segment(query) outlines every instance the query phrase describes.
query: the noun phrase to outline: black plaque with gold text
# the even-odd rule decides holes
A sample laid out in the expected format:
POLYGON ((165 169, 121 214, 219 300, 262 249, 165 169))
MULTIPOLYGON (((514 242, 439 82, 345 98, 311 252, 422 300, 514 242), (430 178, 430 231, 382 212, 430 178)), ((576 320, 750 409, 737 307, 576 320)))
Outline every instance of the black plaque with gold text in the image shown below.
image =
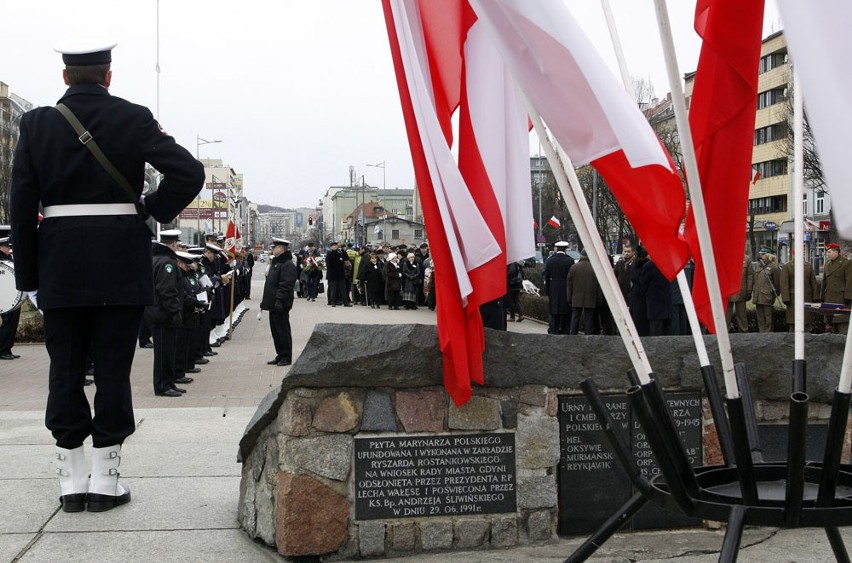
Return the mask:
POLYGON ((516 512, 516 490, 515 433, 489 433, 481 434, 355 438, 355 520, 393 518, 502 513, 516 512))

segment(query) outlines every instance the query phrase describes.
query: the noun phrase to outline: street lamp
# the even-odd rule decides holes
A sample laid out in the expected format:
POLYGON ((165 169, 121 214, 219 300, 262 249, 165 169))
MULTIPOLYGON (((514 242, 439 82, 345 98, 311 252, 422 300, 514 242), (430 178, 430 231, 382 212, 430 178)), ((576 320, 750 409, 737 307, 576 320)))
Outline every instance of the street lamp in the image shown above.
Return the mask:
POLYGON ((219 143, 223 142, 220 140, 208 140, 204 139, 197 135, 197 152, 196 156, 197 160, 200 160, 199 155, 199 150, 201 145, 219 143))

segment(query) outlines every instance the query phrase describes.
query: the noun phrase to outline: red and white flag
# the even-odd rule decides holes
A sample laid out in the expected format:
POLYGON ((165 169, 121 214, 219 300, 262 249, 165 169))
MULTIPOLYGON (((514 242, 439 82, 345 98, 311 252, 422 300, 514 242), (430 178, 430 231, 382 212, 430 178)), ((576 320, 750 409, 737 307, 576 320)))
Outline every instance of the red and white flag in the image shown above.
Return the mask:
POLYGON ((227 229, 225 237, 224 246, 224 250, 232 255, 235 249, 236 233, 234 221, 230 219, 227 229))
POLYGON ((561 224, 560 220, 554 216, 553 216, 548 220, 547 225, 548 225, 554 228, 560 228, 561 224))
POLYGON ((848 136, 852 126, 852 107, 847 99, 852 88, 852 75, 849 71, 849 51, 847 35, 852 24, 852 3, 848 0, 779 0, 778 4, 785 24, 785 32, 796 73, 800 81, 809 123, 819 153, 823 174, 831 197, 832 213, 838 232, 843 239, 852 240, 852 170, 849 166, 848 136))
MULTIPOLYGON (((704 202, 723 303, 740 289, 746 233, 745 229, 749 192, 749 176, 755 183, 760 176, 752 167, 753 140, 764 5, 764 0, 699 0, 696 7, 695 30, 703 39, 690 106, 689 117, 698 165, 704 202)), ((695 222, 691 208, 686 223, 685 235, 696 263, 693 297, 699 320, 711 331, 715 332, 704 267, 700 252, 695 222)))
POLYGON ((242 239, 241 234, 239 227, 236 227, 235 243, 235 247, 237 252, 241 252, 243 247, 242 239))
POLYGON ((751 184, 752 182, 753 186, 761 177, 761 173, 756 169, 752 168, 751 184))
POLYGON ((535 244, 528 226, 532 218, 528 147, 527 118, 517 94, 489 43, 477 39, 476 18, 465 1, 382 0, 406 127, 433 258, 442 275, 435 277, 439 339, 444 361, 444 384, 456 404, 464 404, 471 396, 471 380, 483 382, 482 357, 485 342, 478 306, 506 294, 506 263, 531 255, 535 244), (452 115, 459 106, 459 164, 452 157, 452 115))
POLYGON ((512 73, 576 167, 591 163, 604 177, 614 195, 659 269, 671 280, 683 266, 688 256, 686 244, 678 236, 678 230, 686 212, 685 191, 676 168, 634 100, 630 99, 561 0, 469 0, 512 73))

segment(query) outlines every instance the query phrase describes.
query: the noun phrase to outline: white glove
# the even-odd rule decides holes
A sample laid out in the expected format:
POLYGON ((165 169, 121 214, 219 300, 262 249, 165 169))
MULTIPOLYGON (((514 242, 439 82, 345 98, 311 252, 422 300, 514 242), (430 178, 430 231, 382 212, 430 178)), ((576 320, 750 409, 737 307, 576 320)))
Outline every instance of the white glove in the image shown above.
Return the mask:
POLYGON ((33 290, 35 291, 30 291, 26 292, 27 294, 28 299, 32 302, 33 306, 38 309, 37 297, 38 291, 39 290, 33 290))
POLYGON ((237 261, 236 260, 232 260, 229 264, 232 268, 236 267, 237 263, 237 261))
POLYGON ((258 312, 257 319, 259 321, 261 321, 262 317, 262 310, 258 312))

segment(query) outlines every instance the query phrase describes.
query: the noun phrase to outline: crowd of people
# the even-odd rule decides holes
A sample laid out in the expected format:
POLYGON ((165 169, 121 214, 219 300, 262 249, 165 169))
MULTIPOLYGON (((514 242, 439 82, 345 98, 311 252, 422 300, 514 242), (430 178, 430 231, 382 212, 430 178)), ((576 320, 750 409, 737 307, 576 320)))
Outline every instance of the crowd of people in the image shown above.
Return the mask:
MULTIPOLYGON (((549 299, 549 334, 613 335, 616 331, 611 314, 584 250, 577 262, 567 253, 569 243, 560 241, 555 244, 554 251, 545 261, 542 273, 543 284, 549 299)), ((690 331, 683 296, 677 281, 669 282, 656 266, 642 246, 625 245, 622 256, 613 266, 615 276, 639 336, 689 335, 690 331)), ((773 315, 776 308, 786 308, 786 329, 792 332, 795 321, 795 297, 794 264, 792 260, 779 268, 775 251, 768 247, 761 247, 756 262, 744 255, 740 290, 727 301, 726 322, 738 332, 749 332, 747 301, 754 305, 759 332, 770 332, 775 329, 773 315)), ((825 331, 847 334, 849 319, 848 309, 852 303, 852 261, 840 255, 840 245, 831 243, 826 246, 826 259, 821 285, 817 280, 813 267, 806 261, 804 268, 804 302, 810 303, 820 302, 834 304, 840 311, 829 311, 824 315, 825 331)), ((805 311, 805 331, 812 331, 814 324, 815 312, 805 311)), ((691 289, 695 264, 690 260, 684 271, 691 289)))
POLYGON ((323 251, 312 242, 308 243, 296 253, 297 280, 296 295, 309 301, 315 301, 320 294, 326 293, 327 305, 334 307, 368 306, 373 309, 385 307, 390 310, 415 310, 420 307, 435 308, 434 269, 427 244, 423 243, 418 248, 403 244, 392 247, 389 243, 362 246, 334 241, 323 251))

